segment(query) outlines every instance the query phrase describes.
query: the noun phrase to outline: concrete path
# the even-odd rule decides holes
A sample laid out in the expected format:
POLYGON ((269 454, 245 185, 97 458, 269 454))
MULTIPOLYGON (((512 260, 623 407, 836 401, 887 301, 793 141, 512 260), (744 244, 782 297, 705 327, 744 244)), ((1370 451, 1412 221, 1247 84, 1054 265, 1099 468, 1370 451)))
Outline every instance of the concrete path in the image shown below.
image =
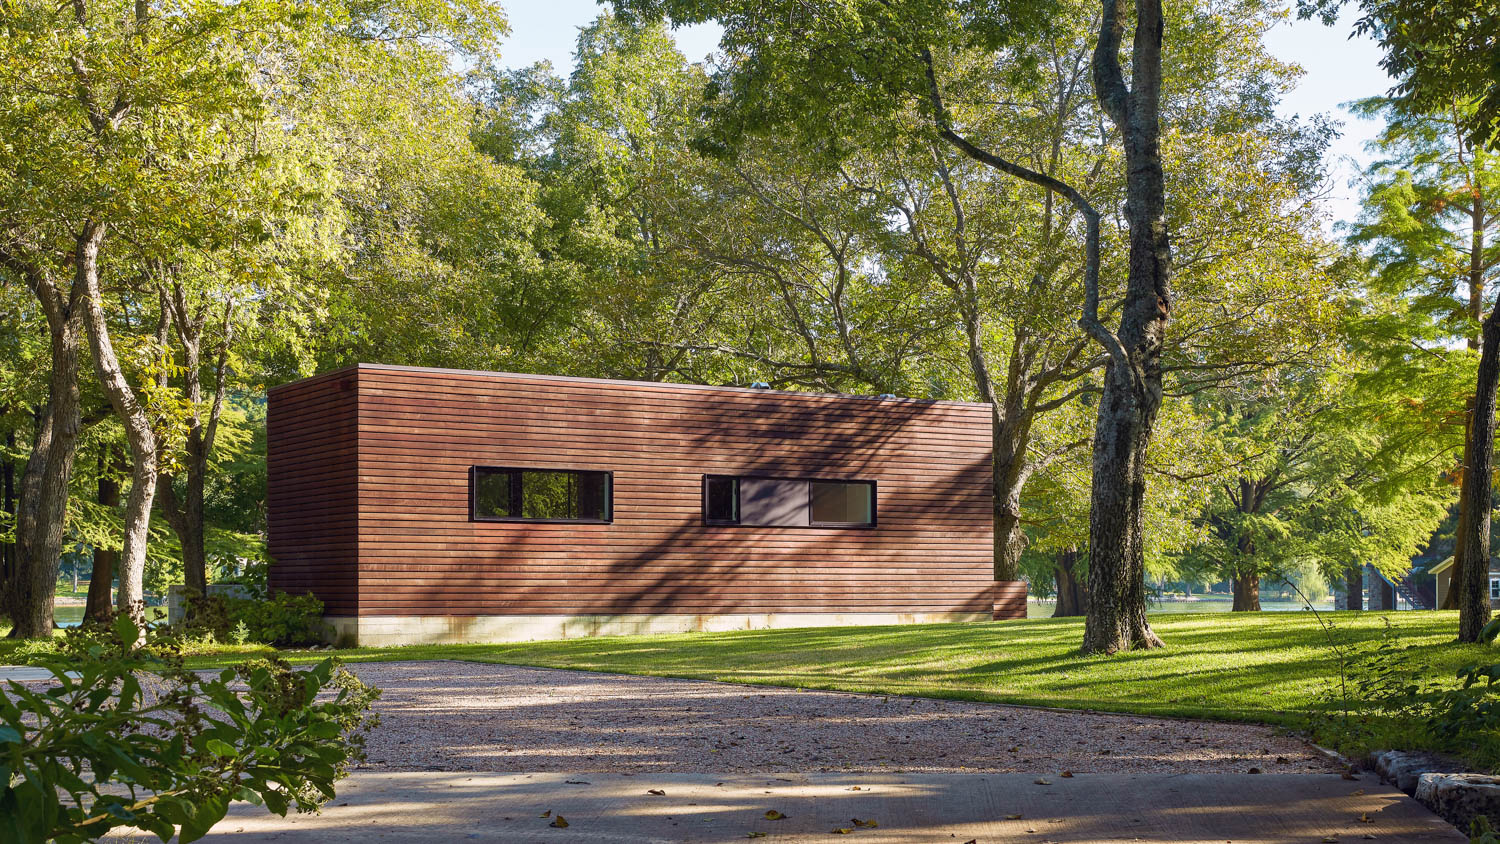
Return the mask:
POLYGON ((1022 774, 794 774, 768 775, 640 774, 360 772, 344 783, 336 800, 319 815, 278 818, 257 807, 237 805, 206 841, 261 842, 447 842, 471 840, 513 842, 727 842, 763 838, 768 842, 861 841, 975 844, 1119 841, 1160 842, 1463 842, 1467 839, 1414 801, 1368 777, 1352 781, 1328 774, 1182 775, 1079 774, 1071 778, 1022 774), (786 817, 768 821, 768 810, 786 817), (568 826, 552 826, 560 814, 568 826))
MULTIPOLYGON (((28 666, 0 665, 0 684, 11 681, 27 683, 48 681, 53 679, 52 673, 46 669, 28 666)), ((70 676, 75 678, 79 676, 74 672, 67 672, 70 676)))

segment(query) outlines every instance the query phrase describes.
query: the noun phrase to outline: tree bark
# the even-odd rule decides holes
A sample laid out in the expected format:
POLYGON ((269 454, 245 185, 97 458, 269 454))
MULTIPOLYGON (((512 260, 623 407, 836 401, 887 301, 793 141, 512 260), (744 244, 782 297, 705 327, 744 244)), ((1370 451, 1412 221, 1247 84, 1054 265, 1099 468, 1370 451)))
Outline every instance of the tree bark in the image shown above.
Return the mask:
MULTIPOLYGON (((6 454, 0 469, 0 487, 3 487, 3 509, 9 523, 14 524, 16 513, 15 467, 11 457, 16 445, 16 433, 14 429, 7 429, 5 439, 6 454)), ((0 543, 0 614, 4 614, 10 603, 9 590, 17 572, 16 549, 14 541, 0 543)))
POLYGON ((1147 621, 1144 573, 1146 457, 1154 424, 1162 399, 1161 354, 1171 307, 1171 255, 1165 215, 1165 183, 1159 147, 1159 112, 1164 21, 1160 0, 1137 0, 1131 59, 1132 84, 1127 88, 1118 56, 1123 29, 1118 0, 1103 0, 1100 37, 1092 60, 1096 97, 1123 138, 1126 176, 1125 218, 1129 229, 1128 277, 1119 326, 1112 337, 1097 322, 1097 285, 1085 310, 1084 325, 1109 351, 1095 429, 1090 528, 1090 599, 1082 650, 1086 653, 1108 653, 1163 645, 1147 621))
POLYGON ((1088 601, 1087 588, 1076 572, 1076 566, 1079 559, 1079 553, 1076 547, 1060 549, 1057 553, 1055 567, 1055 577, 1057 598, 1053 617, 1075 617, 1085 615, 1088 601))
POLYGON ((1481 334, 1481 354, 1474 397, 1472 422, 1465 450, 1465 473, 1469 482, 1464 492, 1464 503, 1469 516, 1465 531, 1456 539, 1455 558, 1461 552, 1466 563, 1456 574, 1453 591, 1458 593, 1459 625, 1459 642, 1477 642, 1491 614, 1488 590, 1488 569, 1490 534, 1494 437, 1497 381, 1500 377, 1500 298, 1484 321, 1481 334))
POLYGON ((85 324, 99 381, 124 427, 131 458, 131 485, 126 504, 124 537, 119 565, 118 607, 140 621, 144 618, 143 582, 151 511, 157 487, 158 459, 156 437, 145 409, 124 375, 110 337, 99 284, 98 260, 99 246, 103 239, 103 228, 100 224, 98 238, 87 248, 80 248, 79 265, 85 284, 84 304, 85 324))
POLYGON ((185 292, 175 281, 171 294, 162 293, 163 307, 171 307, 183 356, 185 393, 190 407, 184 446, 186 471, 183 496, 178 498, 173 475, 163 474, 159 483, 161 507, 180 543, 184 566, 185 586, 200 595, 207 594, 208 577, 205 541, 205 487, 209 464, 222 411, 227 369, 227 351, 232 338, 230 330, 233 301, 226 302, 223 315, 222 338, 213 372, 213 397, 206 415, 202 412, 203 396, 201 357, 205 319, 204 310, 190 312, 185 292))
MULTIPOLYGON (((94 547, 93 551, 92 570, 85 611, 85 619, 102 622, 108 620, 111 613, 112 583, 121 552, 111 548, 94 547)), ((121 456, 115 447, 108 447, 109 457, 101 456, 99 465, 100 469, 97 490, 97 504, 112 509, 119 508, 121 491, 117 473, 124 468, 121 456)))
POLYGON ((1002 581, 1013 581, 1019 578, 1021 556, 1027 544, 1027 538, 1021 526, 1021 495, 1027 473, 1025 466, 1025 453, 1027 446, 1029 418, 1018 424, 1015 417, 1003 418, 997 408, 993 424, 992 449, 994 527, 994 579, 1002 581))
POLYGON ((81 423, 79 384, 81 312, 75 295, 63 295, 34 267, 8 257, 5 263, 21 272, 41 304, 48 324, 51 362, 48 399, 39 412, 30 451, 23 473, 17 504, 14 576, 4 591, 7 599, 6 613, 12 620, 12 638, 40 638, 52 636, 55 587, 63 542, 69 488, 81 423))
POLYGON ((1364 606, 1364 596, 1363 565, 1355 564, 1347 568, 1345 578, 1346 600, 1348 610, 1362 611, 1364 606))
POLYGON ((1253 568, 1247 571, 1237 571, 1233 579, 1233 600, 1232 611, 1239 612, 1259 612, 1262 608, 1260 602, 1260 580, 1259 575, 1253 568))
MULTIPOLYGON (((1467 443, 1473 437, 1474 414, 1474 397, 1470 396, 1466 402, 1465 419, 1465 454, 1457 467, 1460 491, 1455 532, 1454 563, 1450 574, 1453 585, 1461 582, 1466 553, 1464 544, 1460 539, 1470 532, 1470 474, 1467 469, 1467 443)), ((1455 610, 1459 608, 1459 594, 1457 589, 1450 589, 1445 596, 1444 603, 1439 609, 1455 610)))

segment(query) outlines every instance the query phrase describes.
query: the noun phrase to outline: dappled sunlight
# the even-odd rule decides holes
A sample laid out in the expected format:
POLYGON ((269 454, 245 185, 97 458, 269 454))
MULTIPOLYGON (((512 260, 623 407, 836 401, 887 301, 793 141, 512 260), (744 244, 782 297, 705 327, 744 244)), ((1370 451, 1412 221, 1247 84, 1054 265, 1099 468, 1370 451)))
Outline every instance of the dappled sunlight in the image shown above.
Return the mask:
POLYGON ((493 840, 728 841, 765 836, 781 840, 824 840, 834 828, 855 831, 856 818, 867 836, 893 842, 1094 840, 1185 841, 1311 841, 1369 833, 1389 841, 1463 841, 1459 834, 1395 791, 1372 782, 1346 782, 1335 776, 1254 776, 1190 775, 1175 777, 1082 774, 1041 780, 1033 774, 861 774, 827 773, 581 775, 564 773, 469 774, 439 773, 358 774, 322 816, 278 818, 239 806, 215 832, 242 831, 251 835, 303 834, 308 841, 356 841, 369 830, 403 839, 486 838, 493 840), (566 833, 553 825, 564 816, 566 833))
POLYGON ((395 663, 355 665, 360 677, 385 689, 378 706, 384 723, 369 745, 369 767, 378 770, 680 771, 833 770, 902 771, 1010 771, 1040 769, 1084 771, 1148 771, 1331 770, 1330 763, 1303 744, 1262 727, 1004 707, 955 699, 973 695, 887 680, 878 693, 856 694, 452 662, 395 663))

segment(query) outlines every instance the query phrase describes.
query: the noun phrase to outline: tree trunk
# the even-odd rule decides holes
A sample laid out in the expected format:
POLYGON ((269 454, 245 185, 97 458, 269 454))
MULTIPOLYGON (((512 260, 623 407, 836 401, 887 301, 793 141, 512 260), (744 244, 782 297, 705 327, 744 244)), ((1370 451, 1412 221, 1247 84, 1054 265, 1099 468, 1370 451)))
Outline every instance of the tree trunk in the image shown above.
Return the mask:
POLYGON ((1075 617, 1085 615, 1088 601, 1087 588, 1078 576, 1076 566, 1079 559, 1078 548, 1070 547, 1057 551, 1055 573, 1057 599, 1053 617, 1075 617))
POLYGON ((1125 154, 1126 192, 1125 213, 1130 239, 1127 283, 1118 330, 1111 339, 1097 322, 1097 288, 1094 292, 1093 322, 1084 324, 1109 351, 1094 438, 1089 551, 1090 598, 1082 652, 1108 653, 1163 645, 1147 622, 1144 562, 1144 505, 1147 451, 1162 396, 1161 354, 1171 307, 1171 259, 1165 212, 1165 185, 1159 146, 1159 108, 1161 84, 1161 49, 1164 27, 1161 0, 1138 0, 1133 4, 1136 18, 1131 64, 1132 84, 1127 89, 1119 62, 1120 42, 1124 25, 1119 13, 1119 0, 1104 0, 1100 39, 1093 60, 1096 97, 1122 136, 1125 154))
MULTIPOLYGON (((55 587, 63 542, 69 489, 81 421, 79 393, 80 314, 59 297, 42 302, 49 326, 51 361, 48 400, 39 413, 31 449, 22 477, 16 517, 15 573, 6 591, 12 638, 40 638, 52 636, 55 587)), ((34 287, 42 299, 49 293, 34 287)))
POLYGON ((157 487, 158 459, 156 438, 145 410, 125 377, 112 344, 98 282, 98 254, 103 232, 101 226, 97 240, 80 244, 79 267, 85 282, 84 308, 87 331, 97 375, 104 390, 124 427, 131 458, 131 488, 126 502, 124 535, 119 565, 118 607, 140 621, 144 618, 143 582, 151 511, 157 487))
POLYGON ((1457 593, 1459 613, 1459 642, 1477 642, 1491 614, 1488 590, 1488 569, 1491 513, 1493 456, 1497 381, 1500 377, 1500 299, 1483 323, 1480 360, 1473 406, 1473 416, 1465 451, 1465 470, 1468 481, 1464 501, 1469 517, 1464 533, 1456 537, 1455 560, 1461 551, 1466 564, 1456 573, 1453 591, 1457 593))
POLYGON ((1253 568, 1248 571, 1237 571, 1233 580, 1233 600, 1232 611, 1239 612, 1257 612, 1261 610, 1260 597, 1260 579, 1258 574, 1253 568))
POLYGON ((161 498, 161 508, 179 541, 184 567, 184 581, 188 589, 200 595, 207 595, 207 573, 204 518, 204 494, 206 454, 202 454, 202 439, 190 432, 185 450, 188 464, 185 495, 179 500, 171 475, 160 477, 158 494, 161 498))
POLYGON ((1024 466, 1028 435, 1029 420, 1018 421, 1015 416, 1001 416, 997 411, 992 426, 993 480, 994 579, 1000 581, 1013 581, 1019 578, 1021 556, 1027 544, 1027 538, 1021 526, 1021 495, 1027 473, 1024 466))
POLYGON ((1347 610, 1363 611, 1364 598, 1363 565, 1355 564, 1346 570, 1345 582, 1347 610))
MULTIPOLYGON (((1460 491, 1455 533, 1454 562, 1450 575, 1453 585, 1461 582, 1463 569, 1465 565, 1465 548, 1461 538, 1470 532, 1470 474, 1466 469, 1467 453, 1467 443, 1472 438, 1474 421, 1474 396, 1469 396, 1465 413, 1465 456, 1461 459, 1458 468, 1460 491)), ((1459 594, 1457 589, 1450 589, 1445 596, 1444 605, 1438 609, 1455 610, 1459 608, 1459 594)))
POLYGON ((224 302, 222 338, 213 372, 213 398, 204 419, 201 356, 206 308, 193 312, 181 285, 174 279, 171 294, 162 291, 163 307, 172 309, 183 356, 183 368, 186 397, 191 408, 184 447, 187 472, 182 500, 178 498, 173 475, 163 475, 158 486, 163 510, 181 545, 186 587, 200 595, 206 595, 208 582, 205 540, 205 492, 206 478, 222 410, 227 370, 227 353, 232 336, 231 323, 233 300, 224 302))
MULTIPOLYGON (((16 432, 11 429, 6 431, 5 442, 6 453, 0 472, 0 487, 3 487, 3 508, 8 523, 14 524, 16 514, 15 481, 14 463, 11 457, 16 445, 16 432)), ((0 614, 4 614, 10 603, 9 590, 17 572, 16 549, 14 541, 0 542, 0 614)))
MULTIPOLYGON (((112 583, 121 553, 117 549, 96 547, 93 551, 93 565, 85 612, 86 619, 97 621, 107 621, 111 613, 112 583)), ((97 495, 97 503, 112 510, 120 506, 120 484, 116 473, 123 469, 123 460, 115 447, 108 447, 109 457, 101 456, 97 495)))

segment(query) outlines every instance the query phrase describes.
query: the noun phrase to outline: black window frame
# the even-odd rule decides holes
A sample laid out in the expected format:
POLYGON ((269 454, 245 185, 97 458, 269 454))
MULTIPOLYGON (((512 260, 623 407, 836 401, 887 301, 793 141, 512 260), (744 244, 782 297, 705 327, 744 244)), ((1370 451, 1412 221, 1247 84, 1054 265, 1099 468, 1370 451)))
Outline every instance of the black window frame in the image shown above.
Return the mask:
MULTIPOLYGON (((878 527, 878 482, 873 479, 861 479, 759 474, 738 474, 706 473, 701 476, 701 517, 703 526, 795 530, 818 529, 869 530, 878 527), (752 525, 737 521, 712 520, 708 519, 708 485, 710 479, 732 479, 737 481, 743 479, 806 482, 808 492, 808 509, 809 523, 805 525, 752 525), (812 522, 811 517, 812 483, 864 484, 870 487, 871 519, 868 523, 858 522, 812 522)), ((739 512, 739 484, 735 483, 736 511, 739 512)))
MULTIPOLYGON (((610 470, 586 469, 567 467, 531 467, 474 465, 469 469, 469 516, 471 522, 587 524, 612 524, 614 519, 614 473, 610 470), (520 473, 537 472, 601 475, 605 477, 605 519, 584 518, 533 518, 521 516, 482 516, 476 513, 478 478, 480 471, 520 473)), ((524 503, 518 509, 524 510, 524 503)))

